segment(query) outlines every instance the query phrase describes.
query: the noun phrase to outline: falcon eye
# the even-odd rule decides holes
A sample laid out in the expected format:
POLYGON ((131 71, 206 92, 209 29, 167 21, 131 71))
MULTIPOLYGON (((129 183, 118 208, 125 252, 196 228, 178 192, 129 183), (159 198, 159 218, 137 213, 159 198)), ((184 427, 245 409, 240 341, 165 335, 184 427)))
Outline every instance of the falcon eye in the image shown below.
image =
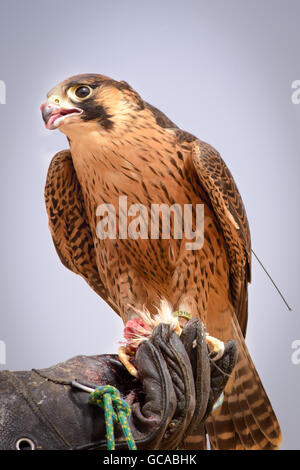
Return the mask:
POLYGON ((86 85, 78 85, 80 86, 72 87, 68 90, 68 94, 70 98, 76 101, 81 101, 86 99, 90 96, 92 92, 92 88, 86 85))
POLYGON ((76 96, 81 99, 86 98, 91 94, 91 88, 86 86, 80 86, 76 88, 75 93, 76 96))

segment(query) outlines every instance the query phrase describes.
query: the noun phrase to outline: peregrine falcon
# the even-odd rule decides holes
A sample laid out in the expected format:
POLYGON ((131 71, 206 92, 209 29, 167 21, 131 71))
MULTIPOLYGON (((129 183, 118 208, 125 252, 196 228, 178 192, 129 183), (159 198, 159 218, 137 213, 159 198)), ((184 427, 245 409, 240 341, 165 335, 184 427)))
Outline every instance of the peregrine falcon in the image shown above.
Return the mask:
MULTIPOLYGON (((56 250, 63 264, 72 271, 82 276, 88 283, 126 323, 134 317, 136 309, 146 311, 154 316, 161 299, 166 299, 176 311, 190 313, 192 317, 200 317, 210 335, 224 341, 233 338, 237 341, 239 350, 237 363, 225 389, 223 403, 194 434, 186 439, 185 448, 198 449, 205 448, 207 433, 212 449, 277 449, 281 440, 280 427, 247 349, 244 338, 246 333, 248 302, 247 290, 251 274, 251 245, 248 221, 242 200, 231 173, 217 151, 213 147, 175 125, 165 114, 146 102, 128 83, 97 74, 82 74, 67 79, 48 92, 46 103, 40 107, 47 129, 58 129, 67 136, 70 148, 56 154, 50 164, 45 190, 45 196, 50 228, 56 250), (138 204, 149 209, 152 204, 166 204, 178 207, 204 205, 204 240, 201 249, 187 249, 185 244, 191 240, 185 234, 181 237, 163 237, 160 228, 159 237, 124 237, 117 230, 115 237, 99 237, 96 230, 99 219, 98 206, 114 206, 117 222, 122 216, 119 207, 120 198, 125 196, 128 205, 138 204)), ((170 223, 174 229, 174 216, 170 223)))

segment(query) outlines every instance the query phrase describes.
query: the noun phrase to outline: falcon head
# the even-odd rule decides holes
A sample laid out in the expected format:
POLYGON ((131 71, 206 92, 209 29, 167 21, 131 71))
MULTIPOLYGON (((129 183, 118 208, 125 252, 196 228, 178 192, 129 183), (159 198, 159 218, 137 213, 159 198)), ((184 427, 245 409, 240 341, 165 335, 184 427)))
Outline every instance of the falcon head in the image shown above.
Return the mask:
POLYGON ((52 130, 57 128, 70 137, 83 130, 87 130, 103 132, 108 132, 114 128, 119 126, 126 128, 132 120, 136 118, 136 111, 144 108, 144 103, 140 96, 133 90, 127 82, 114 80, 106 76, 97 74, 80 74, 67 79, 55 87, 48 93, 46 102, 41 107, 42 116, 44 120, 46 128, 52 130))

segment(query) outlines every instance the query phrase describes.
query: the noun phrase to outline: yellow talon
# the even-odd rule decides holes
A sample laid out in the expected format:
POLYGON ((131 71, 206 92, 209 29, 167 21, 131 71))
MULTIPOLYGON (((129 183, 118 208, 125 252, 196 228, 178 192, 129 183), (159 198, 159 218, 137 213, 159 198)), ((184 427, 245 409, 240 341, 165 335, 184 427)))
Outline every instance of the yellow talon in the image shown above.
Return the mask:
POLYGON ((130 359, 130 355, 132 355, 132 353, 130 354, 129 350, 125 347, 124 346, 120 346, 118 350, 118 356, 120 360, 125 367, 132 376, 136 377, 138 376, 138 372, 136 368, 131 364, 130 359))
POLYGON ((220 340, 214 337, 207 335, 206 336, 206 341, 211 351, 212 351, 218 354, 213 358, 213 361, 215 361, 219 359, 223 356, 225 347, 223 342, 220 340))
POLYGON ((180 322, 177 322, 174 327, 174 332, 179 336, 181 335, 182 331, 182 329, 179 323, 180 322))

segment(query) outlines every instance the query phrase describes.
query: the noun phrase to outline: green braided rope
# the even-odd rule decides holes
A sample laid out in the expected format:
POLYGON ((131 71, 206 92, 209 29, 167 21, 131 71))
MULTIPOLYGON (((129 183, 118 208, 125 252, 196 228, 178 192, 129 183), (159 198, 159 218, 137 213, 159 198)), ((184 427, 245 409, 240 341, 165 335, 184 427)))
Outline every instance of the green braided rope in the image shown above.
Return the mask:
POLYGON ((97 387, 89 396, 89 403, 104 408, 106 427, 106 434, 108 450, 115 450, 114 427, 114 422, 120 424, 130 450, 137 450, 137 448, 128 422, 128 418, 131 412, 130 407, 121 397, 120 392, 113 386, 108 385, 97 387))

